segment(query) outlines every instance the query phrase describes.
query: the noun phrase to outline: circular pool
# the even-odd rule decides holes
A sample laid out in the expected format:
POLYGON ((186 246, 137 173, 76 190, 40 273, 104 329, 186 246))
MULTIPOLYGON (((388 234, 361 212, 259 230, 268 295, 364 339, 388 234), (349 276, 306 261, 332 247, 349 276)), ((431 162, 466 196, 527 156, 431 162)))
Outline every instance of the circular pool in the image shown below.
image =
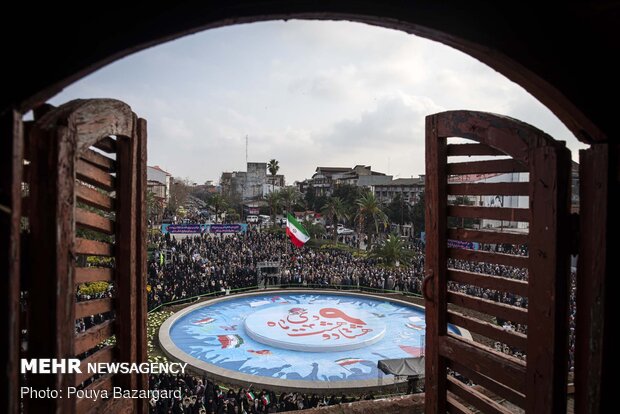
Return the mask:
MULTIPOLYGON (((318 293, 307 291, 264 291, 250 294, 221 298, 191 306, 173 315, 160 328, 159 337, 162 348, 171 359, 188 362, 194 370, 216 379, 233 383, 258 384, 277 388, 314 390, 353 389, 391 384, 394 380, 377 369, 377 360, 416 357, 424 356, 425 318, 424 309, 403 301, 362 294, 346 293, 318 293)), ((462 331, 450 325, 449 330, 460 335, 462 331)))

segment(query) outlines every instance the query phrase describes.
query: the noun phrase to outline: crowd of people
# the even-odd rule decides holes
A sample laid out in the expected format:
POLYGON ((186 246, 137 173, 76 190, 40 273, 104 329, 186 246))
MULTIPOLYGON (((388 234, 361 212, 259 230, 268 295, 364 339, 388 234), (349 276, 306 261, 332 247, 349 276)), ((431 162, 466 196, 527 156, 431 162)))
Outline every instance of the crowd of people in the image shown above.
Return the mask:
MULTIPOLYGON (((206 235, 176 239, 168 235, 154 235, 150 243, 153 253, 148 264, 148 308, 153 309, 163 304, 208 294, 224 295, 235 289, 256 287, 258 283, 258 264, 267 260, 280 262, 280 286, 302 286, 352 288, 368 288, 380 290, 420 293, 423 278, 424 260, 422 245, 414 242, 408 244, 413 253, 410 265, 393 268, 383 266, 374 259, 355 255, 346 250, 338 249, 294 248, 284 234, 251 230, 246 233, 225 237, 206 235)), ((192 414, 213 413, 258 413, 290 411, 350 401, 346 396, 328 398, 298 393, 283 393, 279 395, 271 391, 237 390, 223 389, 205 378, 199 378, 188 375, 182 376, 160 375, 151 377, 151 389, 182 389, 182 397, 178 399, 163 399, 151 402, 151 412, 192 414)), ((527 281, 527 269, 502 265, 449 259, 448 268, 527 281)), ((527 308, 527 298, 515 294, 453 282, 449 282, 449 290, 518 307, 527 308)), ((481 249, 524 256, 528 254, 526 246, 480 245, 481 249)), ((525 360, 525 352, 496 341, 494 349, 525 360)), ((574 285, 571 297, 571 342, 570 369, 573 365, 574 337, 574 285)), ((507 321, 497 320, 502 329, 527 333, 527 327, 507 321)))
POLYGON ((155 251, 148 265, 148 304, 150 310, 161 304, 199 295, 224 293, 228 290, 257 286, 257 264, 266 261, 276 261, 280 262, 281 284, 303 286, 311 285, 316 286, 367 287, 377 289, 420 293, 423 268, 423 257, 421 249, 415 246, 416 254, 411 266, 392 269, 379 265, 375 260, 358 257, 347 251, 339 250, 321 250, 304 247, 295 249, 285 235, 251 230, 246 233, 228 237, 198 236, 178 240, 168 235, 155 237, 151 244, 155 251), (171 253, 172 260, 164 259, 171 253))
POLYGON ((180 396, 165 398, 153 399, 149 401, 151 414, 252 414, 286 412, 345 403, 363 399, 373 399, 373 394, 365 394, 354 399, 343 394, 339 398, 335 395, 325 396, 295 392, 287 392, 277 393, 271 390, 248 388, 228 389, 214 383, 205 377, 198 377, 188 374, 161 374, 149 376, 149 390, 166 391, 181 390, 180 396))
MULTIPOLYGON (((394 291, 420 293, 423 278, 424 260, 422 245, 413 241, 408 244, 413 253, 410 265, 393 268, 383 266, 374 259, 356 256, 349 251, 338 249, 294 248, 284 234, 251 230, 246 233, 227 237, 217 237, 204 235, 177 240, 169 235, 153 237, 152 244, 156 252, 149 264, 148 285, 149 283, 148 304, 150 310, 162 304, 206 294, 226 294, 234 289, 249 288, 257 285, 257 264, 264 261, 278 261, 280 265, 280 286, 300 286, 354 288, 368 288, 379 291, 394 291), (172 260, 161 261, 159 252, 170 252, 172 260)), ((527 269, 497 264, 448 259, 448 268, 527 281, 527 269)), ((448 290, 527 309, 527 298, 513 293, 453 282, 449 282, 448 290)), ((502 253, 523 256, 529 254, 525 245, 479 245, 479 249, 502 253)), ((525 352, 496 341, 495 349, 525 360, 525 352)), ((572 289, 570 320, 570 348, 574 351, 574 285, 572 289)), ((504 329, 527 333, 526 326, 498 319, 497 323, 504 329)), ((573 351, 569 368, 573 368, 573 351)))

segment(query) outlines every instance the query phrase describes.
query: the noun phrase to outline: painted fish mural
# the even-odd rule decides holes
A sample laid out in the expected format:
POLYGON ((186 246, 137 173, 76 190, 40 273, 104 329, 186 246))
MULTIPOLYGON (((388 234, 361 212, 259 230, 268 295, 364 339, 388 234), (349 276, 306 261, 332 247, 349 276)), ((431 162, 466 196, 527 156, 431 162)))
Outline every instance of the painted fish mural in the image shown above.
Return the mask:
POLYGON ((193 324, 198 325, 204 325, 209 324, 215 321, 215 319, 211 317, 207 317, 194 322, 193 323, 193 324))
POLYGON ((246 352, 261 356, 268 355, 272 355, 272 352, 269 350, 253 350, 251 349, 246 352))

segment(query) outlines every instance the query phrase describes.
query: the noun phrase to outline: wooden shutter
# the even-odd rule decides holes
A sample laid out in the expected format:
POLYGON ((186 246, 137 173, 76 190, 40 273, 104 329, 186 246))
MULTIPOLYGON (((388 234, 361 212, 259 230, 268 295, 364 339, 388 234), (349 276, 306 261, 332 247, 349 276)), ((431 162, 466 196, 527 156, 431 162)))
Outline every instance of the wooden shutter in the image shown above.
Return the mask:
POLYGON ((111 390, 113 386, 129 389, 148 388, 146 375, 93 375, 86 370, 87 362, 146 362, 146 307, 145 298, 146 256, 144 203, 146 180, 146 124, 133 113, 128 105, 116 100, 99 99, 72 101, 57 108, 49 107, 47 112, 29 126, 28 143, 28 196, 23 200, 28 224, 28 267, 24 272, 27 317, 24 358, 78 358, 82 360, 82 374, 27 375, 25 384, 39 389, 64 389, 64 399, 24 399, 25 412, 50 412, 77 413, 113 411, 118 412, 146 412, 145 401, 128 399, 84 399, 66 398, 67 386, 83 389, 111 390), (108 282, 114 291, 111 297, 76 298, 79 284, 98 281, 108 282), (86 320, 88 330, 77 332, 76 321, 86 320))
POLYGON ((451 111, 428 116, 426 122, 426 255, 423 289, 426 300, 426 413, 465 412, 510 412, 511 404, 530 413, 564 412, 566 403, 567 349, 567 309, 569 272, 570 154, 564 145, 533 127, 514 119, 492 114, 468 111, 451 111), (447 328, 449 323, 465 328, 474 336, 471 340, 450 333, 447 328), (495 350, 496 344, 521 352, 528 361, 495 350), (501 320, 523 328, 522 332, 499 326, 501 320), (452 373, 471 382, 461 382, 452 373), (526 274, 524 280, 513 277, 526 274))

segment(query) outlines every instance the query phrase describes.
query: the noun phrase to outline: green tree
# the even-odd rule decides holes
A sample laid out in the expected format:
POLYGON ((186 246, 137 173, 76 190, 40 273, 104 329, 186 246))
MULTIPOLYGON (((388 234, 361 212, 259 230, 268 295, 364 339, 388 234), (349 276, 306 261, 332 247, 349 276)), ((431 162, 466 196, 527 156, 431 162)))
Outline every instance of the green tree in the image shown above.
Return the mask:
POLYGON ((275 227, 275 216, 279 207, 281 203, 281 201, 280 192, 273 192, 273 191, 265 195, 265 199, 267 202, 269 206, 272 223, 275 227))
POLYGON ((292 208, 301 198, 301 193, 294 187, 286 187, 279 191, 281 202, 285 209, 287 213, 293 213, 292 208))
POLYGON ((308 233, 309 233, 310 237, 315 239, 319 238, 326 233, 326 231, 324 227, 320 224, 316 224, 306 219, 304 219, 301 223, 308 233))
POLYGON ((346 210, 347 218, 354 217, 357 212, 357 201, 362 194, 361 188, 357 186, 349 184, 342 184, 335 187, 332 193, 332 197, 337 197, 341 199, 344 205, 346 210))
POLYGON ((159 222, 161 215, 163 211, 163 207, 162 203, 155 195, 155 193, 149 190, 146 195, 146 200, 147 218, 152 222, 150 223, 155 223, 159 222))
POLYGON ((347 218, 347 210, 341 198, 331 196, 333 197, 328 198, 327 203, 323 207, 321 211, 327 217, 329 221, 332 225, 333 237, 334 241, 337 241, 337 227, 338 221, 347 218))
POLYGON ((388 217, 390 222, 395 223, 402 225, 403 224, 412 222, 411 206, 405 201, 401 194, 396 194, 392 199, 390 203, 386 207, 386 213, 388 217))
POLYGON ((405 248, 404 242, 395 234, 390 234, 384 243, 373 248, 368 257, 379 259, 388 266, 393 267, 403 265, 409 265, 413 256, 412 251, 405 248))
POLYGON ((240 220, 240 216, 238 211, 237 211, 233 208, 227 208, 226 213, 226 220, 228 223, 232 223, 237 222, 240 220))
MULTIPOLYGON (((358 208, 356 217, 358 224, 358 234, 359 232, 358 248, 361 248, 361 235, 366 233, 366 223, 370 224, 374 224, 375 235, 379 233, 379 227, 381 224, 384 228, 388 224, 387 217, 383 211, 380 203, 376 198, 373 192, 367 191, 358 198, 356 203, 358 208)), ((372 246, 372 241, 369 237, 369 246, 372 246)), ((370 236, 372 237, 372 232, 370 236)))
POLYGON ((323 207, 327 201, 327 197, 323 195, 317 195, 317 191, 314 187, 310 186, 307 190, 304 197, 305 201, 306 208, 316 211, 321 211, 323 207))
POLYGON ((414 227, 415 236, 419 237, 421 232, 425 232, 425 196, 423 192, 419 196, 418 200, 413 206, 411 213, 412 222, 414 227))
POLYGON ((277 174, 279 170, 279 162, 275 159, 271 159, 268 164, 267 168, 272 177, 272 193, 275 189, 275 177, 277 174))
POLYGON ((214 212, 216 218, 215 223, 217 224, 221 212, 225 211, 228 206, 226 199, 220 194, 214 194, 209 198, 208 203, 210 207, 214 212))
POLYGON ((179 209, 185 205, 187 201, 190 191, 190 187, 188 184, 188 180, 186 179, 175 178, 172 183, 170 187, 170 196, 169 200, 168 209, 171 213, 175 215, 179 213, 179 209))

